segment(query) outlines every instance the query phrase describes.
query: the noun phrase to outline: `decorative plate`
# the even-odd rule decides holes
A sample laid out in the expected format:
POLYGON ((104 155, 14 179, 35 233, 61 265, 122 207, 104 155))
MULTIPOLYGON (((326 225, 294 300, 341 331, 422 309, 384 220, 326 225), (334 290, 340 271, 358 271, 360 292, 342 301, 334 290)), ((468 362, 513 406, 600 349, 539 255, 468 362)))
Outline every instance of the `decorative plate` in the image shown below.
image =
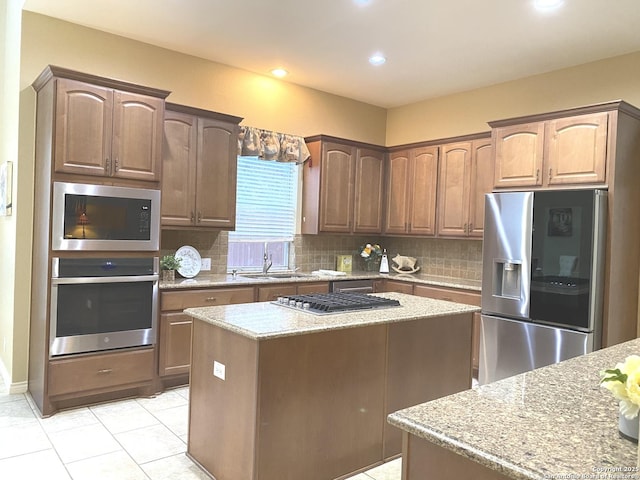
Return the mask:
POLYGON ((201 257, 198 251, 193 246, 182 246, 175 252, 175 257, 181 260, 181 266, 176 270, 180 275, 186 278, 191 278, 197 275, 201 269, 201 257))

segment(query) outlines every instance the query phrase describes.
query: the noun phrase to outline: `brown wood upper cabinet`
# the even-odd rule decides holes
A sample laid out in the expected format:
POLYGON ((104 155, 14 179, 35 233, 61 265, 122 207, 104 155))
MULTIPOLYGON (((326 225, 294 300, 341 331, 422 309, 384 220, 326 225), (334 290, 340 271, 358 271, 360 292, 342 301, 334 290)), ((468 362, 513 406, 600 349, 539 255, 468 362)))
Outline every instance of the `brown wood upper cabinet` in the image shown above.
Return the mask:
POLYGON ((383 180, 385 148, 339 139, 322 135, 305 139, 312 157, 304 164, 303 179, 302 233, 311 234, 324 233, 381 233, 382 229, 383 180))
POLYGON ((484 194, 492 191, 493 181, 493 160, 490 137, 468 141, 441 145, 441 156, 439 164, 438 189, 438 235, 456 237, 482 237, 483 233, 484 213, 484 194))
POLYGON ((436 196, 438 169, 438 146, 427 146, 394 151, 389 154, 387 172, 386 209, 384 227, 384 232, 388 234, 411 234, 427 236, 436 234, 436 196))
POLYGON ((534 122, 506 125, 501 122, 491 122, 492 127, 497 124, 492 133, 495 150, 495 187, 541 187, 576 184, 605 184, 606 178, 608 123, 609 113, 599 112, 534 122))
POLYGON ((164 108, 164 99, 169 92, 48 65, 32 85, 38 93, 38 109, 48 109, 54 122, 47 124, 53 143, 53 169, 55 173, 107 177, 139 181, 159 182, 161 169, 162 123, 164 108))
POLYGON ((161 222, 163 227, 210 227, 231 230, 235 228, 235 217, 237 158, 237 140, 240 118, 173 104, 167 102, 164 120, 164 141, 162 157, 162 195, 161 222))

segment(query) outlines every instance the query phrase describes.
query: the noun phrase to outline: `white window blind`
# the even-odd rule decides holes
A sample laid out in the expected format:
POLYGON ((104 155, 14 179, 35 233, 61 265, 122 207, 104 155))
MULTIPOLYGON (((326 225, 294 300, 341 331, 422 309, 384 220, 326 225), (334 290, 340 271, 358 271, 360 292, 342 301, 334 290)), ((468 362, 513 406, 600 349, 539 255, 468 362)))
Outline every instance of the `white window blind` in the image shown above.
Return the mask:
POLYGON ((238 159, 236 204, 236 230, 229 233, 228 269, 244 269, 261 268, 263 262, 264 244, 268 244, 268 253, 272 257, 274 269, 285 269, 289 267, 288 262, 289 242, 292 242, 295 233, 298 177, 298 169, 296 164, 261 160, 256 157, 240 157, 238 159))

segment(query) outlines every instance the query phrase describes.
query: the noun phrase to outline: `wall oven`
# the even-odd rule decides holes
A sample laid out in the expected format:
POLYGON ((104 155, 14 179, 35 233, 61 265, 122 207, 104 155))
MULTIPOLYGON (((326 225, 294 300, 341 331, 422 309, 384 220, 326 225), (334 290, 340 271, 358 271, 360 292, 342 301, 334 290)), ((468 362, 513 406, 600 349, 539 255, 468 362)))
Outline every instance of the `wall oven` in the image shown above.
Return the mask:
POLYGON ((52 250, 110 251, 157 251, 159 247, 160 223, 160 190, 59 182, 54 182, 53 187, 52 250))
POLYGON ((155 344, 156 334, 158 291, 158 257, 141 258, 53 258, 51 289, 50 356, 55 356, 155 344))

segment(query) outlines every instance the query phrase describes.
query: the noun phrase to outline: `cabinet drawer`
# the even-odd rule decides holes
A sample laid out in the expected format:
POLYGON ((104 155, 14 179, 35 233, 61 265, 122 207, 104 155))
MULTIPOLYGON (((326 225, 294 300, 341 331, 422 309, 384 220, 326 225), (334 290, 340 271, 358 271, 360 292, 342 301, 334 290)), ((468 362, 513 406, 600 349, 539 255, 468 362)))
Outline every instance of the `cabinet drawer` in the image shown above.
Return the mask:
POLYGON ((153 374, 153 368, 154 356, 153 349, 102 354, 54 360, 49 363, 49 372, 48 379, 49 395, 53 396, 98 389, 103 389, 116 386, 151 381, 153 374))
POLYGON ((394 292, 408 294, 414 294, 414 284, 400 281, 386 280, 384 284, 383 291, 386 292, 394 292))
POLYGON ((260 302, 273 301, 277 299, 277 297, 282 296, 294 295, 297 294, 297 288, 295 284, 279 284, 281 285, 266 286, 258 288, 258 301, 260 302))
POLYGON ((329 282, 314 282, 312 283, 302 283, 297 285, 297 293, 301 295, 307 294, 318 293, 329 293, 329 282))
POLYGON ((254 287, 245 287, 241 288, 200 289, 187 291, 161 292, 161 311, 183 310, 189 308, 244 303, 249 303, 254 301, 254 287))
POLYGON ((467 304, 476 306, 480 306, 481 300, 481 296, 479 292, 475 292, 465 291, 443 287, 444 288, 420 285, 414 285, 414 294, 419 296, 467 304))

